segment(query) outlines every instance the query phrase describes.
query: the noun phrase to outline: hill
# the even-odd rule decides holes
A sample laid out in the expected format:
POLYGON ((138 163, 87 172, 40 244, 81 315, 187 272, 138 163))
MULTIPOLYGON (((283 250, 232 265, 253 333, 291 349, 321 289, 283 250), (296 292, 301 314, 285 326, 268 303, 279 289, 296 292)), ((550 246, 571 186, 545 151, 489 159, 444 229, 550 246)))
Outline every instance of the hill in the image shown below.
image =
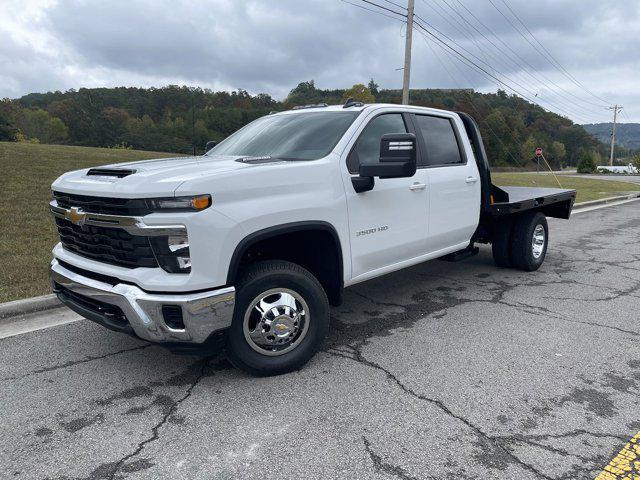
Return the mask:
MULTIPOLYGON (((312 80, 299 83, 283 101, 277 101, 267 94, 252 95, 245 91, 221 92, 183 86, 169 86, 161 88, 97 88, 29 94, 17 99, 0 101, 0 140, 38 139, 42 143, 106 147, 125 145, 142 150, 189 152, 194 144, 201 151, 208 140, 219 141, 247 123, 272 111, 288 109, 296 105, 315 103, 341 104, 349 94, 343 89, 319 89, 312 80)), ((606 147, 595 140, 580 126, 563 117, 549 112, 520 98, 501 91, 484 95, 470 89, 450 90, 423 89, 411 91, 411 104, 467 112, 477 120, 481 128, 490 159, 494 166, 532 167, 530 160, 536 147, 542 147, 548 160, 555 165, 575 165, 586 152, 606 154, 606 147)), ((359 92, 365 91, 368 102, 401 103, 400 90, 380 89, 372 79, 367 88, 361 84, 359 92)))
MULTIPOLYGON (((627 149, 634 150, 640 150, 640 123, 620 123, 616 125, 616 144, 627 149)), ((585 130, 600 141, 606 144, 610 144, 613 125, 612 123, 599 123, 597 124, 590 124, 582 125, 585 130)))

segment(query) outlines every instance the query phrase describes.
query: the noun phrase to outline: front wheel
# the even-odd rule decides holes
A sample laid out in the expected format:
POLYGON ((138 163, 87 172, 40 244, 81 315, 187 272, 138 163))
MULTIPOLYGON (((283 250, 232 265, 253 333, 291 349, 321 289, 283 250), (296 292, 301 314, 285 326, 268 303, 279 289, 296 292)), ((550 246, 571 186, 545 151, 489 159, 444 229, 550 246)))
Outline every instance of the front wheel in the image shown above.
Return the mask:
POLYGON ((266 261, 251 265, 243 274, 238 286, 233 322, 228 333, 227 354, 235 366, 253 375, 265 376, 282 374, 301 368, 321 346, 328 331, 329 319, 329 306, 326 294, 319 282, 310 272, 296 264, 284 261, 266 261))
POLYGON ((522 216, 516 220, 513 231, 511 259, 513 264, 518 268, 527 271, 533 271, 538 269, 542 264, 545 258, 549 239, 548 225, 545 215, 540 212, 532 212, 522 216))

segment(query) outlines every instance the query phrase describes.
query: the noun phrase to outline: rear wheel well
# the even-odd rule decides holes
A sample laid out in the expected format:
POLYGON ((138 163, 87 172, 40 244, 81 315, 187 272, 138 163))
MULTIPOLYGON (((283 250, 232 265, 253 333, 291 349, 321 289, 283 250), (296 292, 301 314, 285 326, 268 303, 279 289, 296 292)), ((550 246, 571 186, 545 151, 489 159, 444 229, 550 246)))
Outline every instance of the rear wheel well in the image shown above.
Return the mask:
POLYGON ((337 233, 331 226, 322 224, 301 224, 274 228, 251 235, 241 242, 236 249, 232 258, 227 280, 227 284, 232 285, 237 281, 240 272, 248 266, 258 261, 271 260, 285 260, 299 265, 311 272, 318 280, 324 289, 331 305, 337 306, 342 302, 343 280, 342 255, 337 233))

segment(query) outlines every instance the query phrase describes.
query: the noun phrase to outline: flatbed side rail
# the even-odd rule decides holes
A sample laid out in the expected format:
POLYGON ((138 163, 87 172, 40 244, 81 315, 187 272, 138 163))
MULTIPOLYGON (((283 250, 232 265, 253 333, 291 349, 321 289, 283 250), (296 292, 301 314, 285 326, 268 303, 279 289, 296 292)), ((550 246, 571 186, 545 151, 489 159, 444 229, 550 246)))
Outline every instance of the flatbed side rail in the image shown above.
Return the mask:
MULTIPOLYGON (((490 205, 488 209, 490 214, 495 217, 509 215, 531 210, 536 210, 540 211, 549 217, 565 219, 569 219, 576 195, 576 190, 566 190, 544 189, 524 189, 525 191, 506 202, 497 202, 490 205), (534 193, 530 196, 526 196, 527 192, 534 193), (546 190, 552 191, 548 193, 544 192, 546 190)), ((507 192, 511 189, 505 186, 507 192)))

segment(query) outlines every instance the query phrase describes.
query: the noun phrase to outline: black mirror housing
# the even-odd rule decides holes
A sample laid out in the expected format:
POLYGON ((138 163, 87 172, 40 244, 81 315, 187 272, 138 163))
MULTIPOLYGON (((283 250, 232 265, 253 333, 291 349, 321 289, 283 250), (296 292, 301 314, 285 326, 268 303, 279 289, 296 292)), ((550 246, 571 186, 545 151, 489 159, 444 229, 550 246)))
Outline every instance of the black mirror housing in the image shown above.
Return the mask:
POLYGON ((209 141, 206 143, 205 152, 205 153, 209 151, 216 146, 217 142, 215 141, 209 141))
POLYGON ((379 163, 373 164, 364 164, 359 166, 359 173, 361 177, 398 178, 411 177, 415 174, 417 166, 416 156, 416 138, 414 134, 410 133, 404 133, 402 134, 384 134, 381 139, 379 163))

